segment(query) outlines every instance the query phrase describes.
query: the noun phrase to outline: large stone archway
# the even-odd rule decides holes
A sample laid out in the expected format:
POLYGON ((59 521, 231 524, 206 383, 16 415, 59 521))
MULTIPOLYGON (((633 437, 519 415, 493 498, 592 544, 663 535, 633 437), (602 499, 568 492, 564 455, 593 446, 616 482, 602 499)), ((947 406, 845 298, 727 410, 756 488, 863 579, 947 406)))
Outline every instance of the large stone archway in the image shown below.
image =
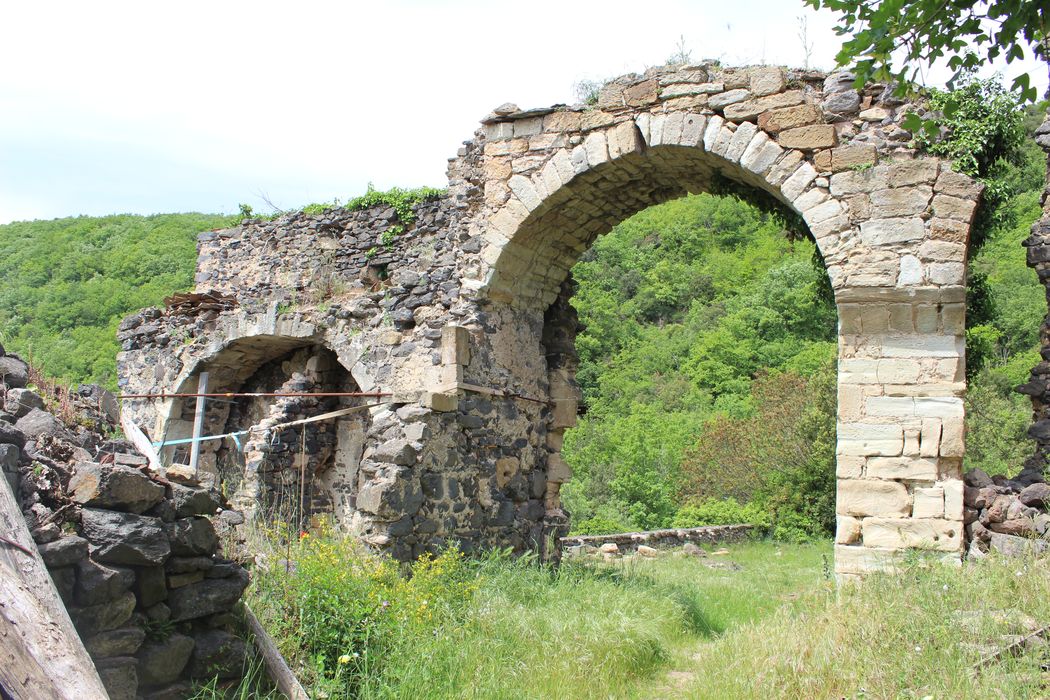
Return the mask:
MULTIPOLYGON (((966 245, 980 188, 945 162, 916 154, 899 124, 907 109, 877 85, 856 91, 847 77, 764 67, 731 69, 704 65, 658 69, 610 82, 594 105, 522 111, 509 104, 498 109, 450 163, 448 197, 416 208, 421 218, 393 241, 381 235, 394 220, 384 208, 359 213, 335 209, 313 217, 297 214, 270 222, 247 220, 233 231, 202 236, 198 284, 241 297, 241 309, 230 313, 225 325, 250 324, 274 295, 310 292, 322 264, 348 288, 344 296, 303 305, 292 315, 338 347, 352 345, 364 390, 378 389, 392 396, 365 451, 355 531, 398 556, 409 556, 454 538, 471 546, 539 547, 565 524, 557 492, 570 473, 560 455, 562 434, 575 421, 574 322, 563 284, 572 265, 597 237, 637 210, 695 191, 742 191, 796 219, 818 246, 834 289, 839 318, 839 399, 837 572, 848 576, 887 566, 901 550, 924 549, 958 559, 963 547, 962 485, 966 245)), ((124 353, 122 367, 141 366, 142 353, 163 354, 148 343, 124 353)), ((129 386, 155 387, 164 381, 133 371, 121 373, 129 386)), ((199 330, 202 343, 219 332, 217 326, 199 330)))

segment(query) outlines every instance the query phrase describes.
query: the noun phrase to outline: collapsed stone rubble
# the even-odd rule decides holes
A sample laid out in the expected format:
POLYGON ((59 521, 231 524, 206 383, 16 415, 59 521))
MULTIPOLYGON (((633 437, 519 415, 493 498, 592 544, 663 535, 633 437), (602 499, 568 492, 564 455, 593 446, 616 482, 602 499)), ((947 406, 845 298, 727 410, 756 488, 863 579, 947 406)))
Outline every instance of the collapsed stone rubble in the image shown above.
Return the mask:
POLYGON ((222 555, 219 532, 242 519, 236 511, 226 510, 219 493, 184 468, 172 467, 163 475, 152 472, 127 441, 110 439, 119 420, 114 396, 99 386, 81 386, 77 391, 44 396, 28 387, 30 369, 17 355, 6 355, 0 347, 0 465, 18 501, 44 563, 112 699, 189 697, 193 680, 240 678, 247 651, 232 610, 249 582, 247 570, 222 555), (62 400, 66 422, 49 411, 49 404, 62 400))
POLYGON ((1024 469, 1013 479, 998 475, 992 477, 978 469, 966 472, 964 492, 964 516, 970 556, 981 557, 991 549, 1010 556, 1050 551, 1050 486, 1040 470, 1024 469))

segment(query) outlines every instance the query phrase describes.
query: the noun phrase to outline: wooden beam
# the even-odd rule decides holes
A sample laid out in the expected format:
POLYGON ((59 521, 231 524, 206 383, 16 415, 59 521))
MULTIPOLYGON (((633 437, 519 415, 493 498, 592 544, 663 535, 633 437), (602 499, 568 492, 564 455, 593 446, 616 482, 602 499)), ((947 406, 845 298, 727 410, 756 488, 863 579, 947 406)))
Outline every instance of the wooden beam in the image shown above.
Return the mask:
POLYGON ((253 638, 255 647, 262 656, 270 677, 276 684, 281 692, 290 700, 309 700, 309 696, 287 664, 273 640, 268 634, 247 604, 243 602, 242 606, 245 619, 253 638))
POLYGON ((75 629, 50 575, 31 536, 16 499, 6 478, 0 478, 0 537, 19 546, 15 547, 0 541, 0 686, 16 700, 81 700, 109 697, 93 663, 75 629))

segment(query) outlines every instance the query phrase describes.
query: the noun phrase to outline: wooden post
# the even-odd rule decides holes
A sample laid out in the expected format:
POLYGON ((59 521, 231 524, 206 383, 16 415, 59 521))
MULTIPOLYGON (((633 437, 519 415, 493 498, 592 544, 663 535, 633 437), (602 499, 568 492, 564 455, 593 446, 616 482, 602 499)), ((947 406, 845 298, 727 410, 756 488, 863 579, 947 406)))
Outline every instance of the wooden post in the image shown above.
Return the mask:
POLYGON ((196 474, 198 470, 198 466, 200 453, 200 444, 199 440, 202 435, 206 399, 203 395, 207 392, 208 376, 208 372, 202 371, 199 376, 198 391, 197 393, 202 395, 197 397, 196 402, 193 433, 194 440, 191 444, 190 465, 191 470, 196 474))
POLYGON ((7 479, 0 476, 0 537, 20 545, 16 548, 0 541, 0 687, 16 700, 82 700, 109 697, 93 663, 76 631, 32 538, 7 479))
POLYGON ((243 603, 243 611, 245 619, 252 634, 255 647, 262 656, 270 677, 277 685, 279 690, 290 700, 309 700, 309 696, 297 679, 278 649, 275 643, 265 630, 247 603, 243 603))

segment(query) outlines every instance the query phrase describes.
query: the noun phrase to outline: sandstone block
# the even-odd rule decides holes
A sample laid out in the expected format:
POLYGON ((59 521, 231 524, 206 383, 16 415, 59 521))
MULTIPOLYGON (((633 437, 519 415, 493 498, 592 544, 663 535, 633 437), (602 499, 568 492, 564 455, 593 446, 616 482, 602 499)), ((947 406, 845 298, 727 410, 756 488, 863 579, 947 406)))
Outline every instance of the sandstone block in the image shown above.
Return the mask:
POLYGON ((842 455, 865 456, 874 456, 878 455, 891 456, 900 455, 903 448, 903 432, 901 426, 873 423, 859 423, 841 423, 838 428, 838 453, 842 455))
POLYGON ((964 485, 962 480, 958 478, 946 479, 940 483, 944 494, 944 517, 950 520, 957 520, 962 518, 963 510, 964 506, 963 501, 963 493, 964 485))
POLYGON ((976 205, 974 200, 963 199, 942 194, 936 194, 933 199, 933 212, 936 217, 951 219, 967 223, 971 222, 976 205))
POLYGON ((935 418, 923 418, 920 439, 920 456, 936 458, 939 454, 942 430, 942 420, 935 418))
POLYGON ((880 479, 900 479, 930 481, 936 481, 939 475, 937 460, 918 458, 896 457, 874 457, 868 460, 866 472, 868 477, 880 479))
POLYGON ((886 109, 879 106, 860 111, 859 118, 865 121, 872 122, 881 122, 891 116, 891 113, 886 109))
POLYGON ((872 168, 867 170, 851 171, 846 171, 833 174, 830 179, 830 187, 832 195, 838 196, 870 193, 876 189, 881 189, 889 185, 883 168, 872 168))
POLYGON ((803 150, 813 150, 834 147, 837 143, 837 132, 833 126, 816 124, 788 129, 779 133, 778 141, 782 147, 803 150))
POLYGON ((837 477, 847 479, 854 479, 863 477, 863 469, 866 461, 864 457, 842 455, 838 455, 836 459, 836 473, 837 477))
POLYGON ((823 171, 839 172, 861 167, 874 165, 877 161, 877 151, 874 145, 868 144, 853 144, 833 148, 818 152, 814 157, 814 163, 817 168, 823 171))
POLYGON ((661 100, 666 100, 681 97, 685 97, 697 95, 711 95, 723 92, 725 86, 721 83, 706 82, 697 84, 683 83, 672 84, 660 90, 659 96, 661 100))
POLYGON ((944 504, 944 492, 942 488, 937 486, 925 488, 916 488, 914 492, 914 501, 912 517, 917 518, 939 518, 943 517, 945 511, 944 504))
POLYGON ((930 280, 933 284, 942 285, 959 285, 963 284, 965 277, 965 267, 964 263, 958 262, 950 263, 932 263, 929 267, 929 271, 930 280))
POLYGON ((916 159, 893 162, 888 165, 888 181, 897 187, 918 184, 933 184, 938 174, 938 161, 934 159, 916 159))
POLYGON ((925 227, 923 221, 918 218, 884 218, 871 220, 860 223, 861 239, 869 246, 879 246, 911 241, 920 240, 925 236, 925 227))
POLYGON ((945 168, 938 177, 934 186, 934 191, 938 193, 969 200, 976 200, 983 187, 968 176, 945 168))
POLYGON ((775 134, 788 129, 819 123, 822 119, 822 115, 819 109, 811 104, 800 104, 796 106, 778 108, 763 112, 758 115, 758 126, 768 132, 775 134))
POLYGON ((930 230, 932 238, 965 244, 969 238, 969 227, 967 223, 941 217, 936 217, 930 220, 930 230))
POLYGON ((911 513, 911 499, 905 486, 899 483, 872 479, 840 479, 837 484, 837 497, 836 512, 840 515, 847 515, 856 517, 906 515, 911 513))
POLYGON ((902 255, 900 261, 900 267, 897 279, 897 287, 922 285, 924 278, 924 267, 921 261, 913 255, 902 255))
POLYGON ((734 121, 742 121, 756 119, 760 114, 771 110, 797 106, 802 104, 804 100, 803 93, 799 89, 786 92, 759 97, 732 104, 725 107, 724 112, 725 118, 734 121))
POLYGON ((749 83, 752 94, 759 96, 771 95, 779 92, 784 89, 786 83, 784 71, 781 67, 769 67, 749 68, 749 83))
POLYGON ((960 551, 962 546, 962 527, 961 523, 938 519, 896 518, 871 517, 864 520, 862 527, 863 540, 866 547, 897 549, 913 548, 943 551, 960 551))
POLYGON ((786 178, 781 186, 781 194, 790 201, 792 201, 799 197, 811 185, 818 175, 817 171, 808 163, 803 162, 790 176, 786 178))
POLYGON ((836 517, 836 543, 846 545, 859 543, 861 538, 861 520, 854 517, 841 515, 836 517))
POLYGON ((873 191, 870 196, 873 207, 873 218, 901 217, 917 215, 925 211, 933 195, 932 188, 927 185, 920 185, 909 187, 901 187, 877 190, 873 191))
POLYGON ((741 102, 748 99, 752 94, 747 90, 741 88, 739 89, 732 89, 719 94, 712 95, 708 103, 711 108, 717 110, 721 110, 730 105, 741 102))
POLYGON ((965 259, 966 251, 966 246, 961 243, 938 240, 927 240, 919 248, 919 256, 926 260, 935 261, 939 261, 960 262, 965 259))
POLYGON ((658 81, 650 79, 628 87, 623 92, 623 98, 627 106, 636 107, 652 104, 657 101, 659 90, 658 81))
POLYGON ((836 544, 834 552, 836 574, 845 575, 863 575, 875 572, 886 571, 893 571, 899 562, 900 554, 893 549, 880 549, 869 546, 855 546, 836 544))

